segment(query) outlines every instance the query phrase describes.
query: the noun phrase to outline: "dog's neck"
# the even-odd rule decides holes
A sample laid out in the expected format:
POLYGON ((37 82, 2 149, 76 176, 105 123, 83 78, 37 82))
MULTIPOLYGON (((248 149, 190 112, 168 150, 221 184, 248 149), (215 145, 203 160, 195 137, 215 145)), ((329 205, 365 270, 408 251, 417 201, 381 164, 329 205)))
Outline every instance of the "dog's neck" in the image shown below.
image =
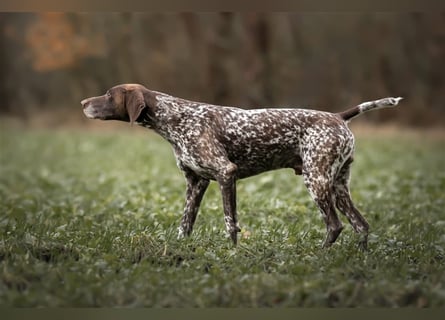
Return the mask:
POLYGON ((146 95, 146 99, 145 99, 147 106, 141 114, 137 121, 138 125, 142 126, 149 129, 152 129, 171 143, 175 144, 180 137, 176 136, 178 131, 175 128, 181 124, 182 115, 188 111, 188 109, 198 106, 200 103, 177 98, 160 92, 150 91, 146 95))

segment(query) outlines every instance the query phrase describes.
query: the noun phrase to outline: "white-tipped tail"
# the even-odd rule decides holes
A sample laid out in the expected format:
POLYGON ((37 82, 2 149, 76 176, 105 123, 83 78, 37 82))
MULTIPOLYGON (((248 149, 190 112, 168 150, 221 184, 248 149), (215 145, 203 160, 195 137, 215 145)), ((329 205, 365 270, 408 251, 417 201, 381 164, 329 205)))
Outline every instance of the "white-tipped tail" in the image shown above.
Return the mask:
POLYGON ((403 98, 401 97, 393 98, 395 97, 389 97, 381 99, 372 101, 364 102, 355 107, 354 107, 338 114, 344 119, 342 120, 348 121, 357 116, 368 111, 378 109, 393 107, 397 105, 403 98))

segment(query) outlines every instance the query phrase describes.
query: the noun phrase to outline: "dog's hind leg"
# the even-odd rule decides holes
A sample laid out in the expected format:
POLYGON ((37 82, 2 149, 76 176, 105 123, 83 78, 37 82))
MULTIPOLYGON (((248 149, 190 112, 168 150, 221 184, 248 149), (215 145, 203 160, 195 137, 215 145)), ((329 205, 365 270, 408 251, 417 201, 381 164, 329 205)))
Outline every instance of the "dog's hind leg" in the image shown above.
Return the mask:
POLYGON ((367 250, 367 244, 369 225, 368 223, 355 206, 352 201, 349 188, 350 170, 350 166, 352 162, 352 158, 349 158, 343 166, 339 172, 334 182, 334 187, 333 185, 336 206, 347 218, 349 222, 357 233, 362 235, 359 243, 360 249, 367 250))
POLYGON ((317 158, 321 160, 317 162, 309 162, 303 166, 303 173, 304 182, 309 192, 319 209, 327 229, 327 235, 323 245, 324 248, 329 247, 335 242, 343 229, 342 224, 337 215, 333 201, 332 178, 329 170, 330 166, 321 158, 317 158))

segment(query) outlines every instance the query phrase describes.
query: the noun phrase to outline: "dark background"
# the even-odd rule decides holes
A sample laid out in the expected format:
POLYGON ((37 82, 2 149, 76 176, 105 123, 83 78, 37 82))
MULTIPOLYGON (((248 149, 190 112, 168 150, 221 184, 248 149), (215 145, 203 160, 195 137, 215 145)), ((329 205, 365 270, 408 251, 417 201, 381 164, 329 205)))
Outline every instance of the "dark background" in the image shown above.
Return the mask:
POLYGON ((361 102, 388 96, 402 96, 406 98, 397 112, 373 112, 362 119, 374 124, 395 123, 406 126, 429 127, 443 126, 445 118, 445 13, 184 13, 0 13, 0 113, 26 120, 41 114, 51 116, 63 122, 71 118, 81 122, 85 121, 80 110, 80 100, 86 97, 103 94, 109 87, 121 83, 141 83, 152 89, 189 99, 217 104, 247 107, 274 106, 305 107, 334 111, 339 111, 361 102))

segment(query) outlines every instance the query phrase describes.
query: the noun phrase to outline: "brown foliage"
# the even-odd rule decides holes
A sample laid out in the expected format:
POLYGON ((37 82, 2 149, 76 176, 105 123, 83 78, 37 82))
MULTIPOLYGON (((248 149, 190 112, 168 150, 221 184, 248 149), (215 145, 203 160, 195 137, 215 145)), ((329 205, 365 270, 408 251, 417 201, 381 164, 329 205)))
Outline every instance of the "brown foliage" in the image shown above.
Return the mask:
POLYGON ((10 14, 0 14, 0 45, 2 49, 0 56, 0 98, 8 102, 0 106, 0 110, 34 110, 64 105, 78 108, 78 103, 83 97, 98 94, 113 85, 126 82, 139 82, 153 89, 168 92, 177 96, 214 103, 253 107, 264 106, 306 106, 338 111, 359 102, 390 95, 405 97, 402 112, 375 113, 367 115, 367 119, 376 122, 387 120, 418 125, 443 123, 445 92, 445 16, 441 14, 305 14, 283 13, 126 13, 86 14, 60 13, 10 14))

